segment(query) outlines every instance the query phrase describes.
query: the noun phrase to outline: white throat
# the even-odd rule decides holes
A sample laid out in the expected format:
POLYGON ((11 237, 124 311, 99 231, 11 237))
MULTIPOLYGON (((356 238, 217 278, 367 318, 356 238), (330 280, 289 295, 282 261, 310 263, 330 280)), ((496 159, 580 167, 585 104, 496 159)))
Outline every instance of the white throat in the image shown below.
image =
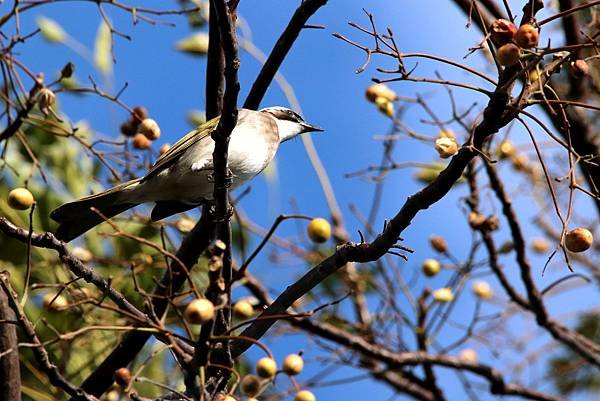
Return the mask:
POLYGON ((277 125, 279 134, 280 142, 281 143, 290 139, 302 133, 302 126, 296 122, 291 121, 287 120, 282 120, 275 118, 277 125))

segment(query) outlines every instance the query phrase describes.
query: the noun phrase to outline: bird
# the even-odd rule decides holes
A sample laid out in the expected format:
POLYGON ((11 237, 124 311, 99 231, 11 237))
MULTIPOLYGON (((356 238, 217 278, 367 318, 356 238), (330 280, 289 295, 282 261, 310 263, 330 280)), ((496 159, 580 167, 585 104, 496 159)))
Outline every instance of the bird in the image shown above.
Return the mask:
MULTIPOLYGON (((115 186, 100 193, 61 205, 50 213, 51 218, 59 223, 54 235, 60 240, 68 242, 108 219, 140 204, 151 202, 156 202, 151 214, 151 221, 157 221, 170 216, 212 202, 213 184, 212 179, 214 142, 210 135, 217 127, 220 117, 215 117, 188 133, 170 148, 154 163, 145 176, 115 186)), ((274 157, 280 144, 304 133, 324 130, 306 122, 299 114, 290 109, 278 105, 259 110, 239 109, 237 123, 231 133, 228 151, 228 167, 232 174, 231 189, 238 187, 263 171, 274 157)))

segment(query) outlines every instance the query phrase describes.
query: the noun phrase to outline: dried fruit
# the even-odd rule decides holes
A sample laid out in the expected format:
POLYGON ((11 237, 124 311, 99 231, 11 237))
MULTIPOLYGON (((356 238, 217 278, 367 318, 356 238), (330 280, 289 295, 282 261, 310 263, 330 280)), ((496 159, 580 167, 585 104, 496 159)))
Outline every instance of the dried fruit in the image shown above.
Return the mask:
POLYGON ((516 33, 515 38, 516 43, 521 47, 527 49, 532 48, 537 46, 539 39, 539 33, 537 29, 533 25, 529 24, 524 24, 519 27, 516 33))
POLYGON ((435 144, 435 148, 441 158, 448 158, 458 153, 458 146, 455 139, 447 137, 444 137, 436 139, 435 144))
POLYGON ((44 88, 40 89, 37 100, 39 108, 44 112, 45 112, 54 104, 56 100, 56 96, 53 91, 48 88, 44 87, 44 88))
POLYGON ((585 251, 590 248, 593 242, 593 236, 591 232, 585 228, 580 227, 572 230, 567 233, 565 237, 565 245, 568 250, 572 252, 581 252, 585 251))
POLYGON ((184 314, 187 321, 193 324, 203 324, 213 319, 215 312, 215 308, 212 302, 206 299, 195 299, 187 305, 184 314))
POLYGON ((131 381, 132 377, 131 372, 125 367, 124 367, 117 369, 114 373, 114 379, 117 384, 122 387, 124 387, 128 386, 131 381))
POLYGON ((513 43, 508 43, 503 45, 498 49, 496 54, 498 63, 503 66, 507 67, 515 65, 519 62, 521 53, 521 49, 513 43))
POLYGON ((175 226, 180 232, 185 233, 191 232, 194 227, 195 227, 195 223, 192 219, 184 217, 182 217, 176 221, 175 226))
POLYGON ((433 299, 438 302, 441 303, 446 303, 451 302, 454 298, 454 296, 451 289, 447 287, 446 287, 435 290, 433 293, 433 299))
POLYGON ((440 264, 437 260, 433 259, 427 259, 423 262, 422 266, 422 270, 425 275, 429 277, 432 277, 436 275, 441 270, 441 266, 440 264))
POLYGON ((142 134, 147 138, 152 141, 157 139, 160 137, 161 131, 159 126, 155 120, 149 118, 145 118, 138 126, 138 133, 142 134))
POLYGON ((196 34, 189 36, 181 40, 176 43, 176 48, 181 51, 194 55, 206 55, 208 51, 209 43, 209 38, 208 34, 204 32, 201 32, 196 34))
POLYGON ((141 133, 136 133, 132 140, 132 144, 135 149, 141 150, 145 150, 150 148, 151 146, 151 142, 145 135, 141 133))
POLYGON ((486 220, 485 216, 479 213, 475 212, 470 212, 468 218, 468 222, 471 227, 475 229, 481 229, 483 226, 486 220))
POLYGON ((432 248, 436 251, 440 253, 445 253, 448 251, 448 247, 447 243, 443 237, 435 235, 430 236, 430 244, 432 248))
POLYGON ((171 147, 171 145, 167 143, 161 146, 159 150, 159 155, 161 156, 165 154, 171 147))
POLYGON ((330 238, 331 234, 331 227, 328 221, 322 218, 316 218, 312 219, 307 228, 307 234, 311 240, 317 243, 321 243, 325 242, 330 238))
POLYGON ((396 93, 390 88, 384 84, 380 83, 378 84, 374 84, 369 86, 366 91, 366 96, 369 101, 375 103, 377 98, 381 98, 385 99, 390 102, 395 101, 398 97, 396 93))
POLYGON ((239 318, 246 319, 250 318, 254 313, 254 309, 252 305, 249 301, 245 300, 240 300, 233 305, 233 312, 235 316, 239 318))
POLYGON ((307 390, 300 390, 296 395, 294 399, 294 401, 316 401, 316 398, 313 393, 307 390))
POLYGON ((270 378, 276 375, 277 369, 277 365, 275 361, 271 358, 267 357, 263 357, 257 362, 256 367, 256 371, 259 376, 265 378, 270 378))
POLYGON ((249 396, 254 396, 258 394, 260 390, 261 385, 261 381, 257 376, 249 374, 244 377, 241 382, 240 386, 243 393, 249 396))
POLYGON ((134 123, 139 123, 143 121, 144 119, 148 118, 148 113, 145 107, 143 106, 137 106, 133 108, 132 116, 132 121, 136 122, 134 123))
POLYGON ((473 284, 472 289, 473 293, 479 298, 487 300, 493 298, 494 293, 492 288, 491 287, 488 282, 482 281, 477 281, 473 284))
POLYGON ((515 24, 508 20, 504 19, 495 20, 490 28, 491 39, 496 46, 501 46, 512 41, 515 36, 517 32, 517 28, 515 24))
POLYGON ((138 125, 135 121, 131 120, 129 120, 120 125, 120 129, 121 133, 126 136, 128 137, 132 137, 133 136, 137 133, 137 129, 138 125))
POLYGON ((9 192, 7 200, 8 205, 12 208, 18 210, 27 210, 32 206, 34 202, 34 198, 32 194, 28 189, 24 188, 15 188, 9 192))
POLYGON ((296 375, 302 372, 304 365, 303 359, 300 355, 296 354, 289 354, 284 360, 283 364, 282 369, 286 374, 291 376, 296 375))
POLYGON ((439 131, 438 134, 437 138, 445 138, 456 139, 456 136, 454 132, 450 129, 443 129, 439 131))

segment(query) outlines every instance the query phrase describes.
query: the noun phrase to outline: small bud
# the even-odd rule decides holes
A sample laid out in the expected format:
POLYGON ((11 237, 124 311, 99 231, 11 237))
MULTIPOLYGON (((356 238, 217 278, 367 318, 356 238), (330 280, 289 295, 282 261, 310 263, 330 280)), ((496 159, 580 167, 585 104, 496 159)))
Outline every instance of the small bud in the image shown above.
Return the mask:
POLYGON ((454 298, 454 296, 451 289, 447 287, 443 288, 441 288, 434 291, 433 294, 433 299, 438 302, 441 303, 446 303, 451 302, 454 298))
POLYGON ((499 19, 494 21, 490 29, 490 33, 492 42, 497 46, 501 46, 512 41, 515 36, 517 32, 517 28, 514 23, 505 19, 499 19))
POLYGON ((443 237, 435 235, 432 235, 429 240, 432 248, 439 253, 445 253, 448 251, 448 247, 447 243, 443 237))
POLYGON ((494 292, 490 285, 487 282, 483 281, 477 281, 473 284, 472 289, 473 293, 479 298, 481 299, 488 300, 492 298, 493 298, 494 292))
POLYGON ((75 65, 73 63, 69 62, 62 68, 61 72, 61 76, 60 79, 66 79, 71 78, 73 74, 75 69, 75 65))
POLYGON ((245 300, 240 300, 233 305, 233 313, 236 317, 244 319, 247 319, 251 317, 254 313, 254 309, 252 305, 249 301, 245 300))
POLYGON ((589 75, 589 66, 586 61, 582 59, 577 59, 579 60, 572 61, 570 64, 570 70, 573 75, 577 78, 581 78, 585 76, 589 75))
POLYGON ((282 369, 287 375, 292 376, 300 374, 303 370, 304 364, 303 358, 297 354, 289 354, 284 360, 283 364, 282 369))
POLYGON ((422 266, 422 270, 425 275, 429 277, 432 277, 438 274, 441 269, 441 265, 440 264, 437 260, 433 259, 427 259, 423 262, 422 266))
POLYGON ((478 356, 475 350, 467 348, 461 351, 458 357, 461 362, 471 363, 476 364, 478 361, 478 356))
POLYGON ((514 248, 514 243, 511 241, 506 241, 499 247, 498 252, 501 254, 507 254, 511 252, 514 248))
POLYGON ((117 369, 114 373, 114 379, 117 384, 122 387, 127 387, 131 381, 132 377, 131 372, 125 367, 124 367, 117 369))
POLYGON ((568 250, 572 252, 581 252, 585 251, 590 248, 593 242, 593 236, 591 232, 585 228, 580 227, 572 230, 567 233, 565 237, 565 245, 568 250))
POLYGON ((445 159, 453 156, 458 153, 458 146, 454 138, 443 137, 436 139, 435 144, 435 148, 441 158, 445 159))
POLYGON ((535 47, 538 45, 539 36, 539 32, 533 25, 529 24, 524 24, 519 27, 516 33, 515 38, 516 43, 521 47, 527 49, 535 47))
POLYGON ((193 324, 203 324, 213 319, 215 313, 215 309, 213 303, 206 299, 196 299, 189 303, 185 310, 184 314, 187 321, 193 324))
POLYGON ((249 374, 244 377, 241 381, 240 386, 243 393, 251 397, 257 395, 260 391, 261 383, 260 379, 256 376, 249 374))
POLYGON ((15 188, 9 192, 7 200, 8 205, 12 208, 18 210, 27 210, 32 206, 34 202, 34 198, 32 194, 28 189, 24 188, 15 188))
POLYGON ((369 101, 375 103, 377 98, 382 98, 390 102, 395 101, 398 97, 396 93, 390 88, 384 84, 380 83, 378 84, 374 84, 369 86, 366 91, 366 96, 369 101))
POLYGON ((531 249, 536 253, 541 254, 546 253, 550 250, 550 246, 551 247, 549 242, 542 238, 536 238, 532 240, 531 245, 531 249))
POLYGON ((513 43, 508 43, 503 45, 498 49, 496 54, 498 63, 503 66, 508 67, 515 65, 519 62, 521 53, 521 49, 513 43))
POLYGON ((56 96, 53 91, 45 87, 40 90, 38 96, 37 102, 39 107, 42 112, 47 112, 48 109, 54 104, 56 100, 56 96))
POLYGON ((275 361, 271 358, 267 357, 263 357, 257 362, 256 367, 256 371, 259 376, 265 378, 270 378, 276 375, 277 369, 277 365, 275 361))
POLYGON ((307 228, 307 233, 310 239, 314 242, 319 243, 323 243, 327 241, 331 235, 331 227, 328 221, 322 218, 316 218, 312 219, 307 228))
POLYGON ((155 120, 149 118, 145 118, 138 126, 138 133, 142 134, 147 138, 152 141, 157 139, 160 137, 161 131, 159 126, 155 120))
POLYGON ((134 148, 140 150, 145 150, 150 148, 151 146, 151 142, 146 136, 141 133, 138 133, 133 137, 132 142, 134 148))
POLYGON ((296 395, 294 399, 294 401, 316 401, 316 398, 313 393, 307 390, 300 390, 296 395))

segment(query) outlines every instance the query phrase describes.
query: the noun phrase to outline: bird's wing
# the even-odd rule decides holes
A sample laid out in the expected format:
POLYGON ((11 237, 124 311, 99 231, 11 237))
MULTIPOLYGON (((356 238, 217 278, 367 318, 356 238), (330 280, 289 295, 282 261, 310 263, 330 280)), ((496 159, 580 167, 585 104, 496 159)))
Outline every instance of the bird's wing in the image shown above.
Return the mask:
POLYGON ((143 182, 155 176, 165 169, 170 167, 172 165, 193 145, 202 140, 210 140, 210 135, 217 126, 219 121, 219 117, 215 117, 188 133, 164 153, 155 163, 150 169, 146 176, 141 180, 143 182))

